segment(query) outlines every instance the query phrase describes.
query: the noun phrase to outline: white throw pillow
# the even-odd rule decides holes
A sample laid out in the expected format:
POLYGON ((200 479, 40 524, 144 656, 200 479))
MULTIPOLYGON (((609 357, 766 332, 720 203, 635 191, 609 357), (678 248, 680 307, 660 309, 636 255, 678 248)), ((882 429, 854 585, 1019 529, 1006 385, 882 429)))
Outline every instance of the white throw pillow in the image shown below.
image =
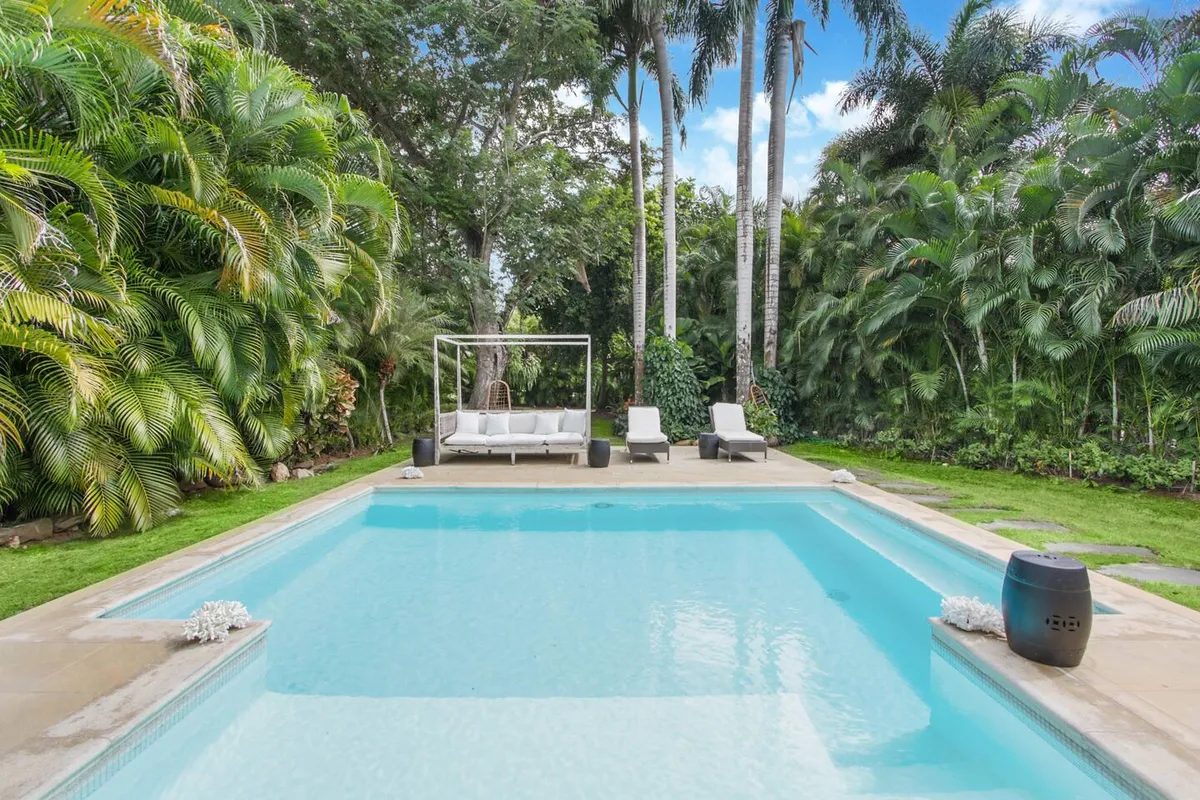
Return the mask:
POLYGON ((555 413, 538 413, 534 433, 538 435, 547 435, 554 434, 559 432, 559 414, 555 413))
POLYGON ((479 413, 459 411, 456 414, 455 432, 471 434, 479 434, 480 417, 479 413))
POLYGON ((583 410, 567 410, 563 412, 562 432, 569 432, 581 434, 586 434, 587 428, 587 412, 583 410))
POLYGON ((532 413, 513 413, 509 418, 509 433, 531 434, 535 433, 536 418, 536 414, 532 413))
POLYGON ((490 414, 490 413, 486 415, 486 435, 490 436, 497 435, 505 435, 509 434, 509 414, 505 413, 490 414))

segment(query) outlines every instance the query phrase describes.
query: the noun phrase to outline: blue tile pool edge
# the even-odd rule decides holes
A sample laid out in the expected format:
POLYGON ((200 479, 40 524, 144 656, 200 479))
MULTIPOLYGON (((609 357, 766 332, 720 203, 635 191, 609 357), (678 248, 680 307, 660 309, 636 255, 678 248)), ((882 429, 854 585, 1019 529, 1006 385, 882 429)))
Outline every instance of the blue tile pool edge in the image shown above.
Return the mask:
POLYGON ((141 611, 180 593, 215 573, 249 557, 295 532, 299 528, 356 502, 368 502, 376 489, 370 487, 318 509, 301 518, 284 524, 279 528, 229 553, 220 556, 208 563, 197 567, 158 586, 153 587, 96 614, 99 619, 134 619, 141 611))
POLYGON ((201 704, 243 672, 258 659, 265 657, 268 626, 263 626, 238 645, 233 651, 198 678, 184 685, 155 708, 142 716, 99 753, 69 775, 43 796, 43 800, 82 800, 94 792, 117 772, 144 751, 201 704))
POLYGON ((1132 800, 1172 800, 1169 796, 1119 762, 1100 745, 1090 740, 1085 734, 1053 714, 1040 703, 1024 694, 1010 681, 996 674, 974 654, 967 650, 939 622, 933 621, 931 646, 934 653, 940 656, 1071 761, 1101 787, 1113 789, 1132 800))

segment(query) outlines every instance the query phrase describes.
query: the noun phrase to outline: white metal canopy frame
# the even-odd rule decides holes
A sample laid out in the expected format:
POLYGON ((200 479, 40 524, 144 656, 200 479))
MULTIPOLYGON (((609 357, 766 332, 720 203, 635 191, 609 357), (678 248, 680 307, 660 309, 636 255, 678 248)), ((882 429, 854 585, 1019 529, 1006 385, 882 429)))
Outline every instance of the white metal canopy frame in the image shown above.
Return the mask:
POLYGON ((587 334, 443 334, 434 336, 433 349, 433 384, 435 461, 440 462, 441 448, 441 408, 439 364, 442 344, 454 346, 456 357, 456 411, 463 408, 462 386, 462 357, 464 348, 469 351, 482 346, 562 346, 586 348, 585 406, 589 436, 591 425, 591 378, 592 356, 591 336, 587 334))

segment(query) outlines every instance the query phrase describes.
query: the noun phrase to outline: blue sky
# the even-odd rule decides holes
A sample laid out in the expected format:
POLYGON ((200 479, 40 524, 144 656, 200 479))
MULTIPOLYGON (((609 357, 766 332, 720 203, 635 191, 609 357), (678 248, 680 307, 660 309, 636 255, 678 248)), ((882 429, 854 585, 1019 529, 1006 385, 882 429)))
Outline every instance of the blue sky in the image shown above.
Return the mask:
MULTIPOLYGON (((806 36, 819 55, 806 53, 804 81, 797 87, 788 120, 788 137, 786 146, 785 195, 802 195, 811 183, 812 171, 821 150, 830 139, 868 116, 866 109, 845 117, 837 113, 838 98, 845 83, 863 63, 863 39, 836 1, 825 30, 810 21, 806 36)), ((686 118, 687 146, 677 155, 680 176, 695 178, 699 182, 734 190, 739 68, 735 65, 718 72, 706 106, 690 110, 686 118)), ((1021 13, 1053 17, 1081 30, 1107 15, 1120 10, 1150 11, 1159 15, 1171 13, 1172 0, 1155 0, 1134 5, 1116 0, 1014 0, 1021 13)), ((959 0, 905 0, 904 6, 912 21, 940 38, 960 4, 959 0)), ((765 193, 766 140, 768 115, 766 99, 760 95, 755 103, 755 194, 760 197, 765 193)), ((659 108, 654 84, 647 81, 643 95, 643 138, 655 146, 661 145, 659 108)), ((682 76, 686 76, 691 57, 691 43, 673 44, 673 68, 682 76)), ((760 15, 755 85, 761 87, 764 8, 760 15)), ((807 14, 807 4, 798 0, 797 15, 807 14)))

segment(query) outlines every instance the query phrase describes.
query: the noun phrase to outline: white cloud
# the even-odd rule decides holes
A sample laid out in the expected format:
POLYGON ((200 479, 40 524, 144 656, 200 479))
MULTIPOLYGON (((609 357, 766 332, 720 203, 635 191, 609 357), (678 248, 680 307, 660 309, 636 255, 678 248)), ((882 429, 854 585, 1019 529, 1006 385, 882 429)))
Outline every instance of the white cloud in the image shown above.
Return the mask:
MULTIPOLYGON (((839 113, 840 98, 847 85, 846 81, 825 81, 821 90, 797 97, 787 117, 787 149, 784 174, 784 196, 801 198, 814 184, 814 171, 823 147, 834 136, 870 120, 874 110, 873 106, 858 109, 846 115, 839 113)), ((684 151, 679 158, 679 172, 681 176, 694 178, 698 183, 721 187, 732 195, 736 190, 737 107, 718 107, 709 112, 699 123, 699 130, 711 132, 718 141, 714 146, 702 147, 699 153, 684 151)), ((769 104, 764 93, 757 93, 753 106, 753 190, 756 200, 765 197, 769 120, 769 104)))
POLYGON ((591 99, 582 87, 577 85, 564 85, 557 89, 554 93, 556 100, 569 108, 574 109, 582 108, 591 105, 591 99))
POLYGON ((816 124, 820 129, 836 133, 840 133, 868 122, 873 114, 873 106, 860 107, 845 114, 840 113, 840 98, 849 83, 845 81, 825 81, 823 91, 802 96, 801 101, 807 110, 815 119, 816 124))
POLYGON ((1129 5, 1125 0, 1019 0, 1012 4, 1025 19, 1039 18, 1048 19, 1066 26, 1076 33, 1081 33, 1096 22, 1129 5))

